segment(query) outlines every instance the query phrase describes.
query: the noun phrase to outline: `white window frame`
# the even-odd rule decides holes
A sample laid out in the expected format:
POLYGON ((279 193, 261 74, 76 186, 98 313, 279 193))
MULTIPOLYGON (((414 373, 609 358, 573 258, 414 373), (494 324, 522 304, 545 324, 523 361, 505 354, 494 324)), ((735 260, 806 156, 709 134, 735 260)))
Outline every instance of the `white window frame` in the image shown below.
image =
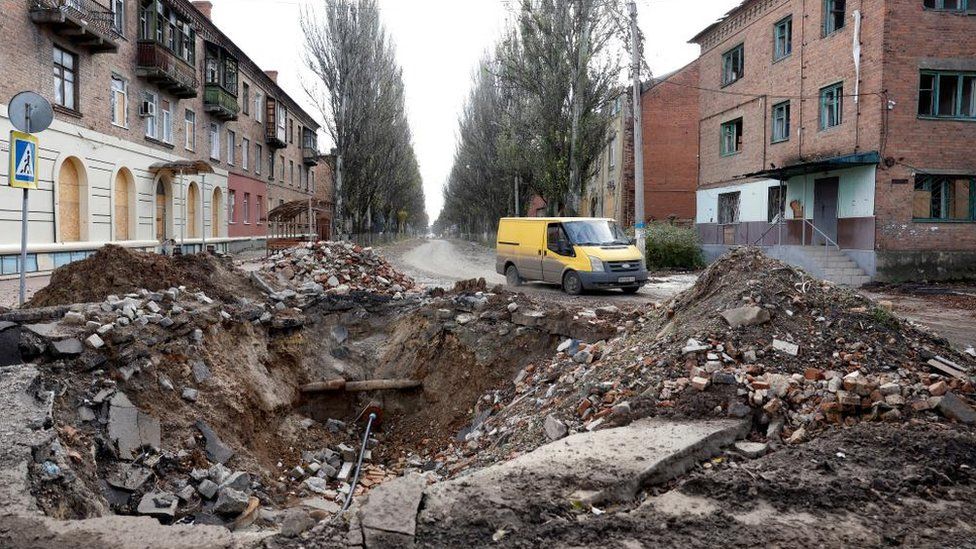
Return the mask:
POLYGON ((219 161, 220 159, 220 126, 215 122, 211 122, 210 127, 210 135, 209 139, 210 143, 210 158, 219 161))
POLYGON ((263 102, 264 96, 261 91, 255 90, 253 96, 254 94, 254 118, 256 122, 261 123, 264 121, 264 107, 263 102))
POLYGON ((234 165, 236 158, 235 150, 236 146, 236 133, 228 128, 227 133, 227 165, 234 165))
POLYGON ((245 171, 249 170, 249 159, 250 140, 243 136, 241 144, 242 153, 241 158, 241 168, 245 171))
POLYGON ((262 170, 261 168, 263 160, 263 147, 260 143, 255 143, 255 156, 254 173, 257 175, 261 175, 262 170))
POLYGON ((160 105, 161 122, 160 126, 161 132, 161 140, 167 144, 172 144, 173 140, 173 124, 172 117, 173 103, 169 101, 169 108, 165 109, 162 109, 162 102, 161 100, 160 105))
POLYGON ((243 224, 250 224, 250 217, 249 213, 250 207, 250 193, 244 191, 243 196, 243 224))
POLYGON ((113 26, 116 31, 122 36, 125 37, 125 0, 112 0, 113 26))
POLYGON ((228 221, 231 225, 236 223, 236 191, 232 189, 228 191, 228 221))
POLYGON ((114 126, 128 129, 128 83, 125 79, 118 75, 113 73, 111 77, 110 91, 111 93, 111 121, 114 126), (116 120, 116 115, 117 105, 120 100, 122 101, 122 121, 116 120), (122 88, 116 88, 116 83, 120 83, 122 88))
POLYGON ((184 122, 184 131, 185 135, 184 140, 184 145, 185 149, 191 152, 195 150, 195 136, 196 122, 195 111, 189 109, 185 109, 184 122))
POLYGON ((155 92, 149 91, 144 91, 144 97, 146 101, 154 105, 153 114, 148 114, 145 116, 146 120, 146 137, 153 139, 158 139, 159 131, 160 130, 158 117, 159 113, 159 96, 155 92))

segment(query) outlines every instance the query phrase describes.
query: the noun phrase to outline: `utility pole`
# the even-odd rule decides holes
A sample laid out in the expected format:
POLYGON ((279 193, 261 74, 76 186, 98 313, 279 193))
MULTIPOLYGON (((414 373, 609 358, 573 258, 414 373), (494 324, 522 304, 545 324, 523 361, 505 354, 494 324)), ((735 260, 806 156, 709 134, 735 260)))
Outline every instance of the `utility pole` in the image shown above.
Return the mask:
POLYGON ((643 156, 642 121, 640 69, 641 65, 641 48, 638 25, 636 2, 632 0, 628 3, 631 20, 632 48, 633 100, 632 104, 633 116, 635 179, 635 235, 639 251, 643 255, 646 249, 645 223, 643 156))

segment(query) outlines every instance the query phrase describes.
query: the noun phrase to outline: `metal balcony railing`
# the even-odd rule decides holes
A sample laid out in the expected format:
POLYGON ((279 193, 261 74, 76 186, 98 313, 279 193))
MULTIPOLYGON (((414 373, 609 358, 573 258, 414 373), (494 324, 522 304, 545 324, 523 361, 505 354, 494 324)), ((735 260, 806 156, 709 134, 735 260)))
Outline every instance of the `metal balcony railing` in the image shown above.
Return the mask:
POLYGON ((226 120, 236 119, 240 109, 237 98, 217 84, 206 84, 204 94, 204 101, 205 109, 216 117, 226 120))
POLYGON ((122 30, 116 26, 114 14, 110 8, 93 0, 27 0, 32 19, 36 23, 53 25, 65 30, 70 29, 83 32, 70 33, 75 42, 98 51, 115 51, 118 47, 117 43, 122 37, 122 30))
POLYGON ((140 74, 168 89, 177 96, 183 98, 196 96, 199 84, 194 68, 157 42, 150 40, 140 40, 138 44, 137 57, 137 66, 140 74))

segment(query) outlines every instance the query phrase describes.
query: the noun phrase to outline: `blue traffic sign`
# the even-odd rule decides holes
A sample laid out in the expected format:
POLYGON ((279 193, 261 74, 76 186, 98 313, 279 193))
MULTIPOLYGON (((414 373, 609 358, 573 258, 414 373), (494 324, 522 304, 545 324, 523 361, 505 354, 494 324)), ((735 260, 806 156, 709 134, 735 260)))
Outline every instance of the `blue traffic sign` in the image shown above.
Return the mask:
POLYGON ((38 141, 35 136, 14 130, 10 134, 10 152, 9 185, 16 188, 33 189, 38 189, 37 163, 38 141))

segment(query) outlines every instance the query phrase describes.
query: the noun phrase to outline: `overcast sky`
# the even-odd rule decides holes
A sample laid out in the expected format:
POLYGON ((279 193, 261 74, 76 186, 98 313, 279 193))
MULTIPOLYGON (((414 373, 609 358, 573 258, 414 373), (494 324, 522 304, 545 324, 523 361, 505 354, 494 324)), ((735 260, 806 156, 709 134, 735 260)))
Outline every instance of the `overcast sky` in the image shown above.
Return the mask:
MULTIPOLYGON (((455 149, 458 116, 469 89, 472 72, 483 55, 497 41, 509 16, 507 0, 379 0, 384 24, 395 42, 399 61, 404 70, 408 111, 426 194, 428 215, 433 223, 443 203, 441 191, 451 168, 455 149)), ((303 7, 321 4, 322 0, 213 0, 213 21, 263 69, 279 71, 279 84, 297 101, 304 105, 318 119, 322 119, 304 93, 301 81, 310 77, 302 62, 303 39, 298 19, 303 7)), ((742 0, 637 0, 641 29, 645 36, 645 59, 655 75, 678 69, 695 58, 698 48, 685 42, 738 4, 742 0)))

